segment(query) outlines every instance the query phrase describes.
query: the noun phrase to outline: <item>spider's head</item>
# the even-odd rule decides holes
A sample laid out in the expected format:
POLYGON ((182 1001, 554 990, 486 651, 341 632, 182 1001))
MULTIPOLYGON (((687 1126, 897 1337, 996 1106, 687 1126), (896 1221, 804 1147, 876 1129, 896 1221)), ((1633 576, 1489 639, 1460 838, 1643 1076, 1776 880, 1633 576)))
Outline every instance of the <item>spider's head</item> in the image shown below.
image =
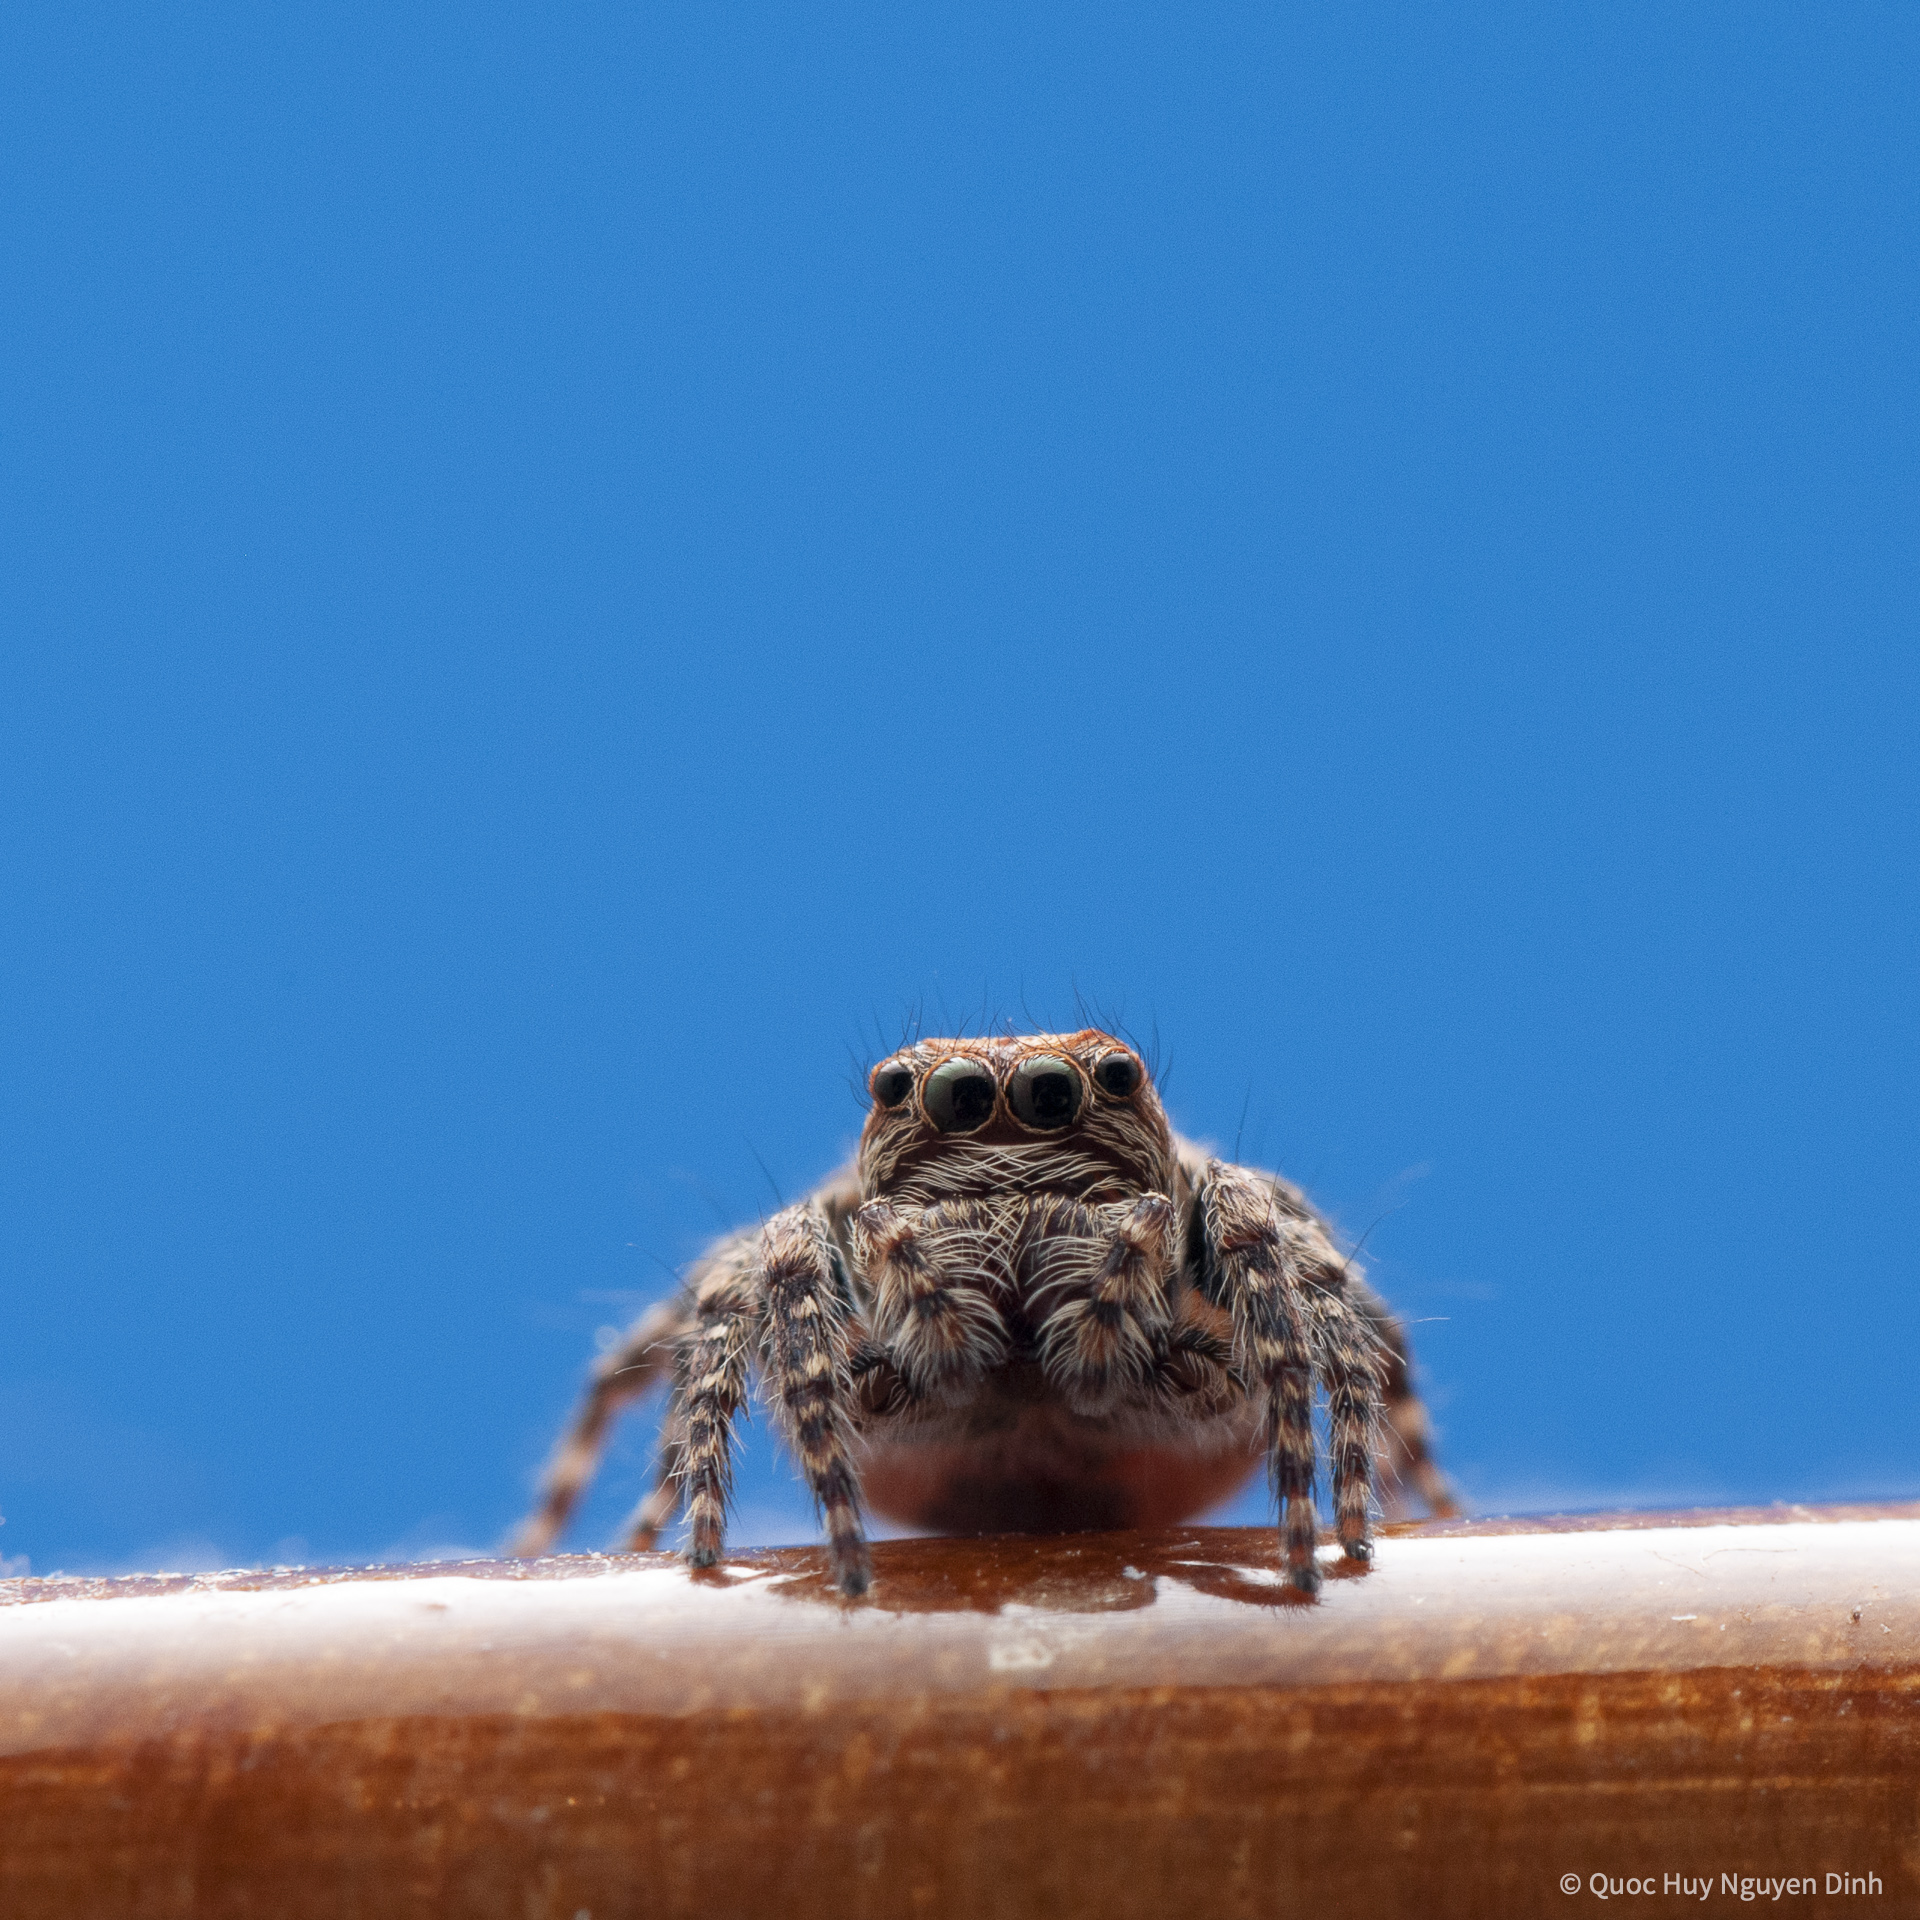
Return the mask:
POLYGON ((868 1077, 872 1108, 861 1139, 859 1162, 865 1196, 936 1200, 992 1193, 1057 1192, 1088 1200, 1109 1200, 1168 1187, 1173 1153, 1167 1119, 1144 1063, 1131 1047, 1102 1031, 993 1038, 922 1040, 881 1060, 868 1077))

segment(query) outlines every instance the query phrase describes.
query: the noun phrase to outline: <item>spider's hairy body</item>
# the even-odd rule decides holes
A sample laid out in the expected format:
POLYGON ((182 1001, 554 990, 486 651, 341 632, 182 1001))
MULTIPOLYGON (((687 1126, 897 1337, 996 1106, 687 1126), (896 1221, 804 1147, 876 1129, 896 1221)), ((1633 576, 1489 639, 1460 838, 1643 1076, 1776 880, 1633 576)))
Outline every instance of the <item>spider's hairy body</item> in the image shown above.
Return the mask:
POLYGON ((929 1530, 981 1532, 1175 1524, 1226 1496, 1264 1460, 1280 1503, 1287 1577, 1306 1593, 1318 1586, 1313 1408, 1317 1381, 1327 1401, 1336 1533, 1349 1559, 1370 1557, 1369 1486, 1377 1453, 1438 1512, 1452 1507, 1428 1450, 1401 1329, 1297 1189, 1276 1176, 1226 1164, 1174 1133, 1139 1057, 1109 1034, 918 1040, 873 1069, 873 1101, 855 1162, 762 1225, 721 1239, 596 1368, 584 1406, 548 1471, 546 1499, 515 1545, 524 1554, 548 1547, 591 1474, 613 1412, 660 1379, 671 1378, 658 1484, 629 1523, 630 1544, 647 1547, 684 1501, 693 1564, 713 1565, 723 1547, 734 1426, 756 1371, 772 1414, 820 1505, 841 1588, 857 1595, 870 1581, 862 1508, 929 1530))

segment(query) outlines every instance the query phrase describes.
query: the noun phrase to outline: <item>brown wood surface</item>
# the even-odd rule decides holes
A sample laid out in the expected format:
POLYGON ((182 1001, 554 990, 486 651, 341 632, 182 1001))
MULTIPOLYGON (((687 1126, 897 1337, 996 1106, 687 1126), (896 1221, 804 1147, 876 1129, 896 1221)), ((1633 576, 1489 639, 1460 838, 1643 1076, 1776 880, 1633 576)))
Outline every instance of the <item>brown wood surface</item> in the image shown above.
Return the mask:
POLYGON ((1269 1535, 1240 1530, 884 1543, 870 1601, 838 1601, 808 1549, 750 1553, 707 1577, 656 1554, 334 1572, 5 1583, 0 1595, 0 1916, 480 1915, 545 1920, 651 1915, 1576 1915, 1602 1906, 1589 1876, 1655 1884, 1605 1901, 1609 1912, 1920 1913, 1920 1506, 1437 1524, 1389 1529, 1373 1572, 1334 1575, 1312 1605, 1278 1583, 1269 1535), (1813 1877, 1818 1890, 1749 1902, 1720 1877, 1813 1877), (1708 1898, 1659 1891, 1666 1875, 1711 1882, 1708 1898), (1869 1887, 1828 1894, 1830 1873, 1869 1887))

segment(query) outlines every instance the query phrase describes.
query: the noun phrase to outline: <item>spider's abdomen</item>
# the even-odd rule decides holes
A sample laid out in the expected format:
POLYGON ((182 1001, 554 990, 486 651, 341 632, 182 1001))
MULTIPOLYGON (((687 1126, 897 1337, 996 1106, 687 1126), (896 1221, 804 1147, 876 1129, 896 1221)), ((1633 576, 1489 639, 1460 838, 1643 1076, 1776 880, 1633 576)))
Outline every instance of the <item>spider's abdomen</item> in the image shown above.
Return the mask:
POLYGON ((862 1456, 862 1480, 872 1508, 894 1522, 940 1533, 1049 1532, 1171 1526, 1195 1517, 1233 1494, 1261 1464, 1258 1423, 1244 1413, 1194 1427, 1141 1419, 1121 1422, 1077 1416, 1027 1369, 1009 1368, 983 1382, 976 1399, 936 1424, 873 1436, 862 1456))

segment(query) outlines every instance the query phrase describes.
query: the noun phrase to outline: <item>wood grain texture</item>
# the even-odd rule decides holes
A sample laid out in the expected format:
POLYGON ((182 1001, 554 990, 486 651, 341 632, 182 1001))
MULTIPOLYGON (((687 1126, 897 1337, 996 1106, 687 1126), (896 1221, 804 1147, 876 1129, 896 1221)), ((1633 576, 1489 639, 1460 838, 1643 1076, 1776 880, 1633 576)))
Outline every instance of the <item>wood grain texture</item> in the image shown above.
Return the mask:
POLYGON ((1920 1913, 1920 1507, 1433 1524, 1387 1529, 1373 1571, 1330 1574, 1317 1603, 1281 1584, 1270 1534, 1241 1530, 893 1542, 877 1547, 872 1597, 841 1601, 812 1549, 747 1553, 702 1576, 659 1554, 314 1573, 9 1583, 0 1590, 0 1914, 38 1916, 472 1915, 604 1920, 643 1915, 1571 1915, 1597 1905, 1588 1876, 1712 1879, 1712 1898, 1622 1895, 1636 1915, 1748 1905, 1719 1878, 1813 1876, 1820 1890, 1770 1903, 1775 1911, 1920 1913), (1827 1894, 1827 1874, 1877 1878, 1879 1894, 1827 1894))

